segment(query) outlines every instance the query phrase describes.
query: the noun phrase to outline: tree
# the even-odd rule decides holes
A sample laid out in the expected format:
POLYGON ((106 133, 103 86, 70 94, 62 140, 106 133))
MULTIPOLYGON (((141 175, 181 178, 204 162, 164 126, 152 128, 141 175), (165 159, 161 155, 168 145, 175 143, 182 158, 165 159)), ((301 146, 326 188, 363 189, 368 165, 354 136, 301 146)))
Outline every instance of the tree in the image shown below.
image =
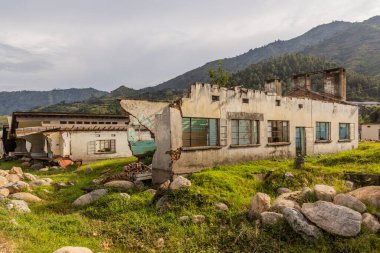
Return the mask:
POLYGON ((227 85, 229 81, 229 75, 227 71, 223 69, 221 60, 219 60, 217 65, 217 69, 215 70, 212 68, 208 70, 208 72, 211 84, 216 84, 223 87, 227 85))

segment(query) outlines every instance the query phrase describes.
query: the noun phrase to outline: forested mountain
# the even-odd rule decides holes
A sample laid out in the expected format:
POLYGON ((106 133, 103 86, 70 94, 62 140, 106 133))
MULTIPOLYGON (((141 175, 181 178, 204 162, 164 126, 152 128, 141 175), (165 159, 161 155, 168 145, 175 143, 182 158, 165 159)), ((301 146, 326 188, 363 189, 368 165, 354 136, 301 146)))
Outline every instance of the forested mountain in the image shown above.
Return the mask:
POLYGON ((4 92, 0 92, 0 115, 10 114, 15 111, 26 111, 36 107, 51 105, 64 101, 68 103, 85 100, 91 97, 99 97, 103 96, 107 94, 107 92, 101 91, 91 88, 86 88, 82 89, 59 89, 48 91, 24 91, 4 92))

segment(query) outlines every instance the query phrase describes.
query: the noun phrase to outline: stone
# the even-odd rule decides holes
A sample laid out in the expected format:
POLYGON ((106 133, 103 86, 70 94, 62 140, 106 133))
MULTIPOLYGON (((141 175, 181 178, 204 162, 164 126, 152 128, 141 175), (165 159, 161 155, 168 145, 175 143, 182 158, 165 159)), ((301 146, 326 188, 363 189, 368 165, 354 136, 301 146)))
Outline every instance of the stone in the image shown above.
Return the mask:
POLYGON ((312 189, 308 187, 304 187, 301 192, 300 195, 301 199, 304 199, 310 197, 313 193, 312 189))
POLYGON ((0 188, 0 196, 7 197, 8 197, 9 193, 9 190, 6 188, 0 188))
POLYGON ((271 201, 270 196, 264 193, 258 192, 253 197, 250 204, 249 211, 249 217, 252 218, 259 218, 261 213, 270 209, 271 205, 271 201))
POLYGON ((30 193, 26 192, 18 192, 20 193, 16 193, 9 195, 9 197, 10 199, 23 200, 29 203, 34 202, 40 202, 41 200, 40 198, 30 193))
POLYGON ((344 183, 344 184, 349 190, 353 190, 354 188, 354 183, 351 181, 346 180, 344 183))
POLYGON ((342 193, 335 196, 334 199, 333 203, 337 205, 345 206, 354 210, 360 213, 364 213, 366 210, 366 206, 362 202, 352 195, 342 193))
POLYGON ((353 191, 349 192, 349 194, 357 198, 364 203, 372 206, 377 209, 380 209, 380 186, 367 186, 365 187, 359 188, 353 191))
POLYGON ((10 182, 15 182, 20 181, 20 176, 15 174, 8 174, 7 176, 6 174, 6 179, 10 182))
POLYGON ((70 186, 63 182, 58 182, 54 184, 55 187, 59 189, 61 189, 69 187, 70 186))
POLYGON ((18 167, 15 167, 15 166, 11 168, 9 172, 9 174, 15 174, 22 175, 23 173, 22 168, 18 167))
POLYGON ((53 252, 54 253, 94 253, 89 249, 84 247, 80 247, 66 246, 67 247, 63 247, 53 252))
POLYGON ((0 169, 0 176, 7 177, 5 176, 9 174, 9 171, 8 170, 4 170, 0 169))
POLYGON ((43 163, 37 163, 30 166, 31 169, 39 169, 39 170, 43 168, 44 168, 44 167, 43 163))
POLYGON ((261 214, 261 218, 262 224, 268 225, 272 225, 276 224, 282 220, 284 219, 283 214, 278 213, 274 212, 262 212, 261 214))
POLYGON ((288 177, 294 178, 294 176, 291 172, 287 172, 283 175, 287 178, 290 178, 288 177))
POLYGON ((336 192, 334 188, 330 186, 324 185, 315 185, 314 187, 314 191, 317 198, 319 200, 332 202, 336 194, 336 192))
POLYGON ((42 179, 38 179, 33 181, 32 181, 28 184, 32 187, 34 187, 41 186, 50 185, 50 183, 42 179))
POLYGON ((113 188, 117 188, 126 189, 126 190, 130 189, 134 187, 134 183, 130 181, 124 180, 113 180, 115 181, 111 181, 104 184, 104 186, 113 188))
POLYGON ((178 218, 178 221, 183 222, 190 220, 190 216, 182 216, 178 218))
POLYGON ((18 181, 14 183, 10 183, 4 186, 4 187, 8 189, 10 193, 11 194, 15 193, 29 190, 29 185, 26 183, 22 181, 18 181))
POLYGON ((2 176, 0 176, 0 187, 4 186, 4 185, 8 184, 8 181, 6 177, 2 176))
POLYGON ((281 195, 281 194, 286 193, 293 192, 291 190, 287 188, 282 187, 277 189, 277 193, 281 195))
POLYGON ((10 200, 8 204, 6 206, 7 209, 12 210, 14 209, 15 210, 20 213, 27 213, 31 212, 27 203, 28 202, 26 202, 22 200, 10 200))
POLYGON ((187 188, 191 186, 191 181, 187 179, 182 176, 177 176, 171 183, 169 187, 172 190, 177 190, 183 188, 187 188))
POLYGON ((143 182, 141 181, 134 181, 134 184, 137 189, 141 191, 144 190, 145 186, 143 182))
POLYGON ((128 199, 132 198, 131 197, 128 193, 120 193, 119 195, 123 198, 128 199))
POLYGON ((206 217, 203 215, 193 215, 191 218, 193 223, 196 224, 200 224, 205 222, 206 217))
POLYGON ((380 229, 380 224, 376 217, 369 213, 366 213, 362 214, 362 225, 365 230, 371 233, 377 233, 380 229))
POLYGON ((360 213, 349 208, 344 206, 336 205, 330 202, 324 201, 318 201, 314 203, 304 203, 301 210, 304 215, 312 222, 322 229, 329 233, 345 237, 349 237, 356 236, 360 232, 362 217, 360 213))
POLYGON ((49 184, 50 184, 54 181, 50 178, 42 178, 42 180, 43 180, 49 184))
POLYGON ((321 230, 317 227, 309 222, 300 211, 294 208, 289 207, 285 207, 282 211, 283 216, 288 223, 296 233, 300 234, 305 240, 309 240, 316 239, 322 235, 321 230))
POLYGON ((75 206, 82 206, 87 205, 95 201, 108 193, 109 192, 105 189, 99 189, 83 195, 79 197, 74 201, 72 205, 75 206))
POLYGON ((48 169, 50 168, 47 167, 39 169, 39 171, 44 172, 46 172, 50 170, 48 169))
POLYGON ((92 168, 86 168, 84 172, 84 173, 88 174, 94 171, 93 170, 92 168))
POLYGON ((29 173, 24 173, 23 175, 26 180, 33 181, 37 180, 37 177, 29 173))
POLYGON ((159 186, 159 189, 166 190, 168 190, 171 182, 169 181, 171 180, 168 180, 166 181, 159 186))
POLYGON ((166 196, 161 197, 158 201, 157 200, 156 207, 160 213, 164 213, 170 210, 170 202, 168 197, 166 196))
POLYGON ((145 192, 152 195, 155 195, 157 191, 153 189, 147 189, 145 192))
POLYGON ((156 240, 155 245, 156 248, 163 248, 165 244, 165 242, 163 238, 160 238, 156 240))
POLYGON ((287 207, 295 208, 295 209, 299 210, 301 209, 300 205, 293 199, 298 199, 300 196, 300 192, 298 191, 294 192, 291 192, 282 194, 276 198, 272 205, 271 210, 275 212, 282 212, 283 209, 287 207))
POLYGON ((229 210, 228 206, 225 204, 221 202, 217 202, 216 204, 215 202, 215 207, 217 211, 221 211, 225 212, 229 210))

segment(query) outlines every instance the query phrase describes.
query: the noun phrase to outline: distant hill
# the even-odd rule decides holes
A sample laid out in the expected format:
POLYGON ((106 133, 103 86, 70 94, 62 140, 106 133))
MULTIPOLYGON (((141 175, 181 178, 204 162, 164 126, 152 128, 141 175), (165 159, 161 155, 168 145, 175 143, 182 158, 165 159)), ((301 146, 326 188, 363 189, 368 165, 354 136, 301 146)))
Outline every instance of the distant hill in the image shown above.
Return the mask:
POLYGON ((37 107, 43 106, 52 105, 62 102, 69 103, 86 100, 92 97, 101 97, 107 94, 107 92, 101 91, 91 88, 86 88, 82 89, 59 89, 48 91, 24 91, 4 92, 0 92, 0 115, 8 115, 15 111, 27 111, 37 107))

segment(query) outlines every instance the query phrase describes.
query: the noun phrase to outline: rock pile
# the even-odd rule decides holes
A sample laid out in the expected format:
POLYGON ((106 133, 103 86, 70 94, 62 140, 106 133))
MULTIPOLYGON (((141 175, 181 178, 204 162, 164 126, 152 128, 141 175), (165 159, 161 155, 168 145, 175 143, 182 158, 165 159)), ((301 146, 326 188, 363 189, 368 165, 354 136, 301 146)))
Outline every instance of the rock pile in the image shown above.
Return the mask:
POLYGON ((0 197, 4 202, 7 209, 22 213, 26 213, 31 212, 29 208, 28 203, 33 203, 42 201, 40 198, 26 191, 30 190, 34 187, 42 185, 50 185, 53 181, 49 178, 44 178, 40 179, 34 175, 27 173, 23 172, 22 168, 18 167, 13 167, 9 170, 0 170, 0 197))
POLYGON ((367 207, 364 203, 368 204, 377 208, 380 203, 380 186, 370 186, 357 189, 348 193, 339 193, 338 195, 333 187, 325 185, 315 185, 313 192, 309 187, 299 191, 290 192, 282 189, 277 192, 281 193, 272 203, 270 197, 264 193, 256 193, 253 197, 249 209, 249 217, 259 219, 263 225, 273 225, 284 220, 299 234, 306 240, 315 239, 319 237, 323 231, 327 233, 344 237, 352 237, 358 235, 362 229, 371 233, 377 233, 380 229, 380 223, 377 217, 367 212, 367 207), (313 194, 318 200, 313 203, 302 203, 309 198, 309 194, 313 194))

